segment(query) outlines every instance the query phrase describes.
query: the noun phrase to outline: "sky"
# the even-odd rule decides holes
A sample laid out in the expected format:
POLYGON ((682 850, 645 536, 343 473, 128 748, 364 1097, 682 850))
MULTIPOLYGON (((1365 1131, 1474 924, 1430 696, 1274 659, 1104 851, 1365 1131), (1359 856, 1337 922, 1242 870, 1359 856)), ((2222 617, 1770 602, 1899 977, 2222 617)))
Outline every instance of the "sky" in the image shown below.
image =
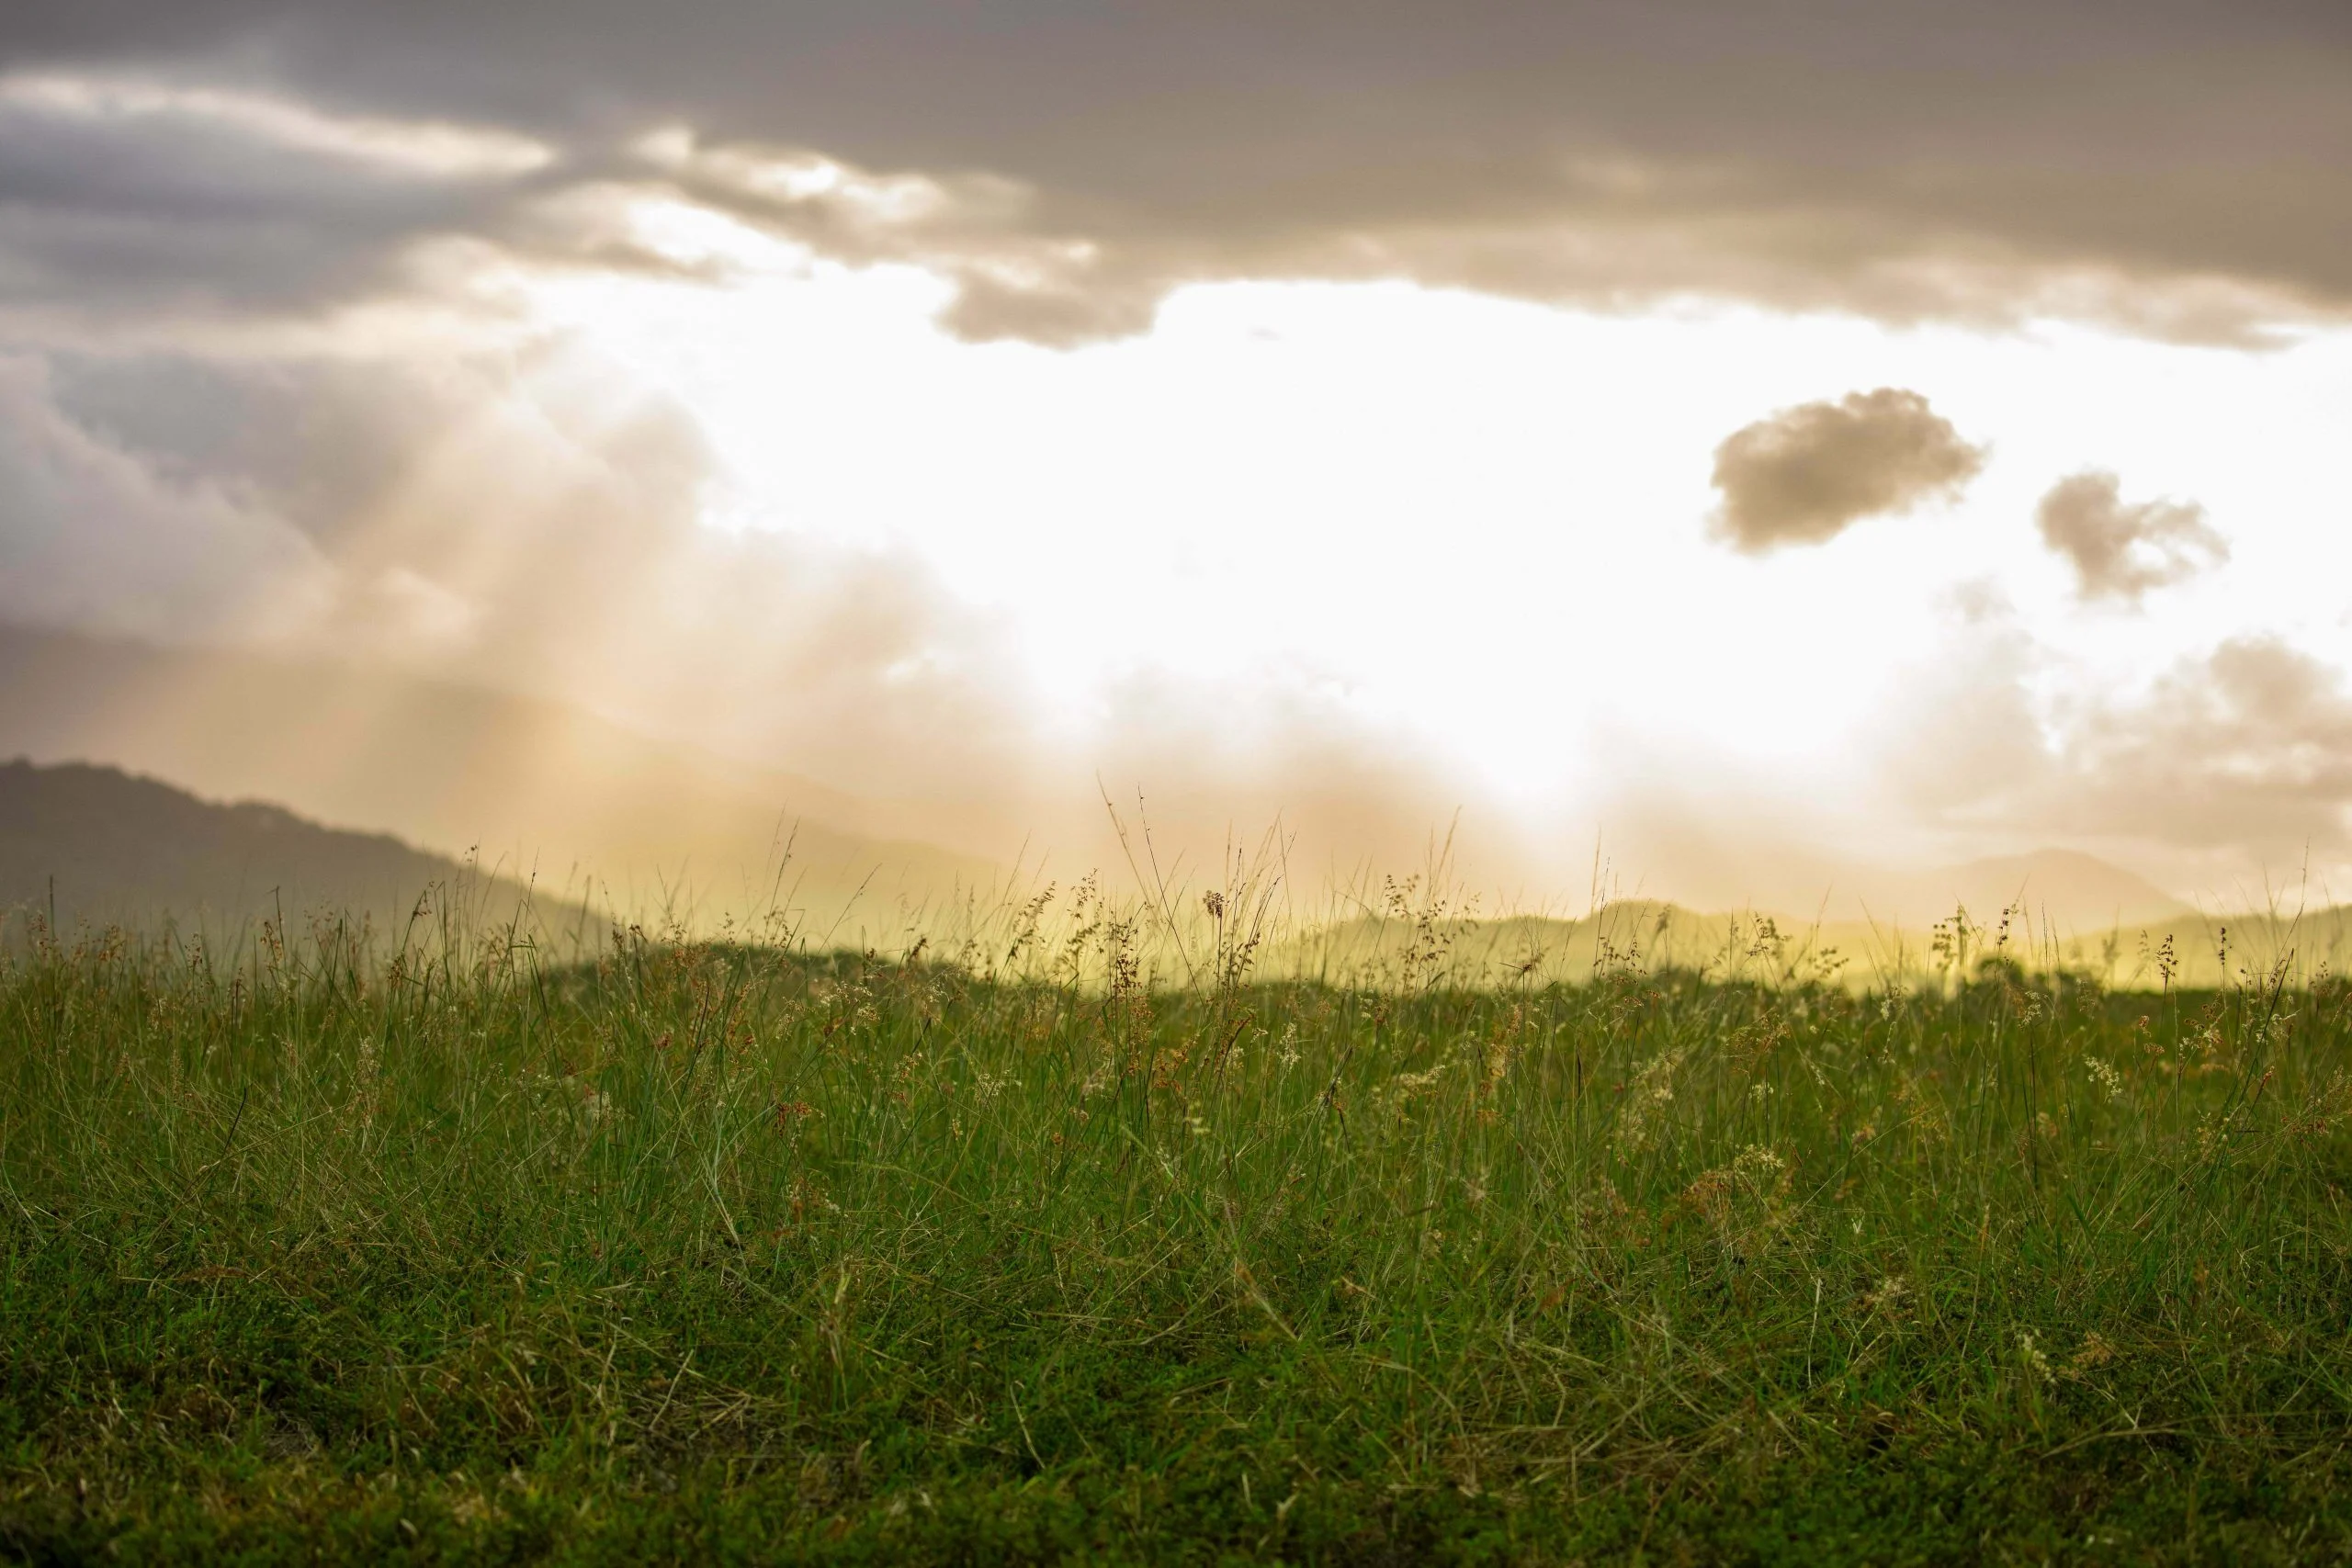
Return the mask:
POLYGON ((957 849, 1101 857, 1104 793, 1204 846, 1280 824, 1333 866, 1416 863, 1453 825, 1470 878, 1521 903, 1585 894, 1597 845, 1625 886, 1703 904, 1798 898, 1865 865, 1926 864, 2056 845, 2096 852, 2184 897, 2232 904, 2267 881, 2352 881, 2352 14, 2338 5, 1381 4, 691 4, 19 0, 0 21, 0 621, 160 644, 345 660, 560 699, 656 736, 935 813, 957 849))

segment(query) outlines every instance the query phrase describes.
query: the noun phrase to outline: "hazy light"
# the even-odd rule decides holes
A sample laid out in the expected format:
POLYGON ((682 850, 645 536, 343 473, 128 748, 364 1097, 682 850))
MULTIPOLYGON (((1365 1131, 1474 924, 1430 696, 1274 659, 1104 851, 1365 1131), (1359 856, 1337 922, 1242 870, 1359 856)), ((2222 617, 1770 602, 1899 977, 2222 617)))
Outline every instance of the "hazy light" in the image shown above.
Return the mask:
POLYGON ((1469 761, 1498 786, 1534 796, 1606 773, 1594 727, 1822 773, 1950 637, 1955 585, 1987 580, 2062 659, 2133 666, 2249 626, 2334 622, 2342 609, 2314 585, 2350 564, 2342 530, 2305 531, 2312 495, 2327 493, 2325 442, 2266 438, 2258 425, 2352 406, 2341 336, 2268 355, 2170 346, 2063 327, 2007 335, 1721 310, 1607 317, 1398 285, 1220 284, 1181 290, 1147 336, 1067 351, 956 342, 932 325, 947 285, 911 265, 854 268, 775 250, 774 265, 721 288, 604 277, 548 280, 539 308, 693 412, 724 467, 710 521, 916 550, 968 598, 1012 617, 1037 683, 1074 726, 1128 673, 1304 685, 1469 761), (1828 546, 1763 561, 1731 558, 1704 537, 1710 451, 1726 434, 1775 408, 1884 384, 1917 388, 1992 453, 1983 481, 1950 511, 1865 522, 1828 546), (2035 499, 2087 460, 2124 471, 2136 491, 2196 495, 2245 547, 2231 570, 2136 618, 2083 614, 2033 530, 2035 499), (2299 560, 2256 577, 2283 535, 2299 560))

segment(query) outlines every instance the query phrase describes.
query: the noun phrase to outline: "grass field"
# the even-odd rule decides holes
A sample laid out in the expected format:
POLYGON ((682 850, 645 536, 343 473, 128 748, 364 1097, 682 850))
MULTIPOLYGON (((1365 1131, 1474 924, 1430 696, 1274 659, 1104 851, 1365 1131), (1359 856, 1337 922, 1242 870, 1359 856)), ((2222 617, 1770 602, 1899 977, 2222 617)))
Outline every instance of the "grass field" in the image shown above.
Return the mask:
POLYGON ((1376 983, 1253 982, 1243 940, 1214 947, 1186 987, 1146 985, 1134 925, 1102 915, 1055 940, 940 964, 624 937, 578 963, 492 943, 370 961, 338 942, 265 938, 233 960, 108 938, 17 944, 0 990, 0 1551, 22 1559, 947 1562, 2314 1562, 2352 1556, 2351 1007, 2341 982, 2244 972, 2222 990, 2118 994, 1992 963, 1913 993, 1657 971, 1612 956, 1581 983, 1456 988, 1414 942, 1376 983))

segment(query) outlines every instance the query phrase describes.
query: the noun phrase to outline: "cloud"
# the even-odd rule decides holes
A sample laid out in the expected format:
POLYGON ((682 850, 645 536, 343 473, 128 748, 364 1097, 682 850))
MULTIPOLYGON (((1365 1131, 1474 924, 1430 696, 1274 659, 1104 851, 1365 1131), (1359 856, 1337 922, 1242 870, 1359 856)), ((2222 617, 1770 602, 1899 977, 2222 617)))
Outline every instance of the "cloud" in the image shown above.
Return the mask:
POLYGON ((334 570, 299 530, 233 488, 207 481, 175 483, 133 454, 108 443, 62 414, 53 404, 46 366, 32 356, 0 355, 0 619, 149 637, 267 637, 320 612, 332 589, 334 570))
MULTIPOLYGON (((2333 218, 2352 204, 2352 28, 2340 6, 2090 3, 2064 10, 1995 0, 1957 19, 1916 8, 1834 6, 1786 13, 1721 0, 1674 8, 1499 0, 1470 25, 1434 8, 1148 4, 1098 20, 1044 0, 1001 0, 944 11, 910 0, 826 0, 779 7, 716 0, 657 7, 286 0, 21 0, 0 30, 0 62, 22 85, 0 135, 17 266, 63 298, 143 287, 176 298, 306 300, 382 286, 385 255, 434 231, 508 237, 551 183, 639 177, 650 127, 691 126, 697 166, 676 176, 730 204, 714 152, 744 164, 812 156, 944 191, 946 209, 882 225, 958 282, 954 330, 1062 343, 1137 330, 1165 290, 1188 279, 1245 276, 1396 277, 1610 308, 1700 294, 1906 320, 2092 316, 2168 335, 2241 340, 2352 304, 2352 264, 2333 218), (285 200, 302 168, 346 176, 300 208, 285 200), (241 244, 236 215, 275 189, 267 228, 241 244), (165 256, 192 267, 175 295, 165 256)), ((846 254, 875 243, 874 226, 826 229, 815 202, 787 196, 766 218, 846 254)))
POLYGON ((2163 861, 2186 886, 2212 874, 2241 875, 2257 864, 2293 865, 2308 852, 2341 863, 2352 847, 2352 696, 2338 668, 2274 636, 2240 636, 2176 661, 2136 694, 2070 679, 2063 660, 2003 614, 1957 626, 1945 650, 1906 675, 1868 733, 1877 773, 1891 795, 1914 818, 1960 834, 1968 841, 2028 845, 2057 839, 2117 847, 2127 858, 2163 861))
POLYGON ((173 643, 254 645, 308 656, 390 660, 424 671, 533 690, 760 754, 792 752, 871 780, 930 778, 944 769, 1002 772, 1008 680, 987 632, 909 558, 707 529, 699 513, 711 464, 696 426, 673 404, 635 392, 617 373, 557 340, 515 362, 443 366, 331 357, 78 353, 0 358, 0 619, 173 643))
POLYGON ((2208 524, 2201 505, 2161 500, 2127 504, 2121 499, 2119 477, 2108 471, 2085 471, 2062 479, 2041 501, 2036 514, 2043 541, 2074 567, 2078 595, 2085 600, 2118 600, 2136 604, 2149 591, 2177 583, 2226 562, 2230 553, 2226 540, 2208 524))
POLYGON ((903 262, 925 267, 951 281, 956 292, 940 318, 947 331, 973 342, 1012 338, 1060 346, 1144 331, 1177 272, 1113 250, 1074 232, 1057 232, 1039 220, 1039 192, 1019 182, 984 175, 935 175, 916 172, 880 173, 801 148, 738 144, 705 145, 686 128, 672 127, 641 138, 631 150, 669 194, 721 212, 832 258, 857 264, 903 262))
POLYGON ((2309 846, 2339 851, 2347 844, 2347 807, 2352 807, 2352 700, 2337 670, 2273 637, 2233 638, 2168 671, 2141 702, 2095 704, 2073 722, 2061 753, 2059 811, 2071 826, 2091 830, 2136 832, 2177 844, 2246 846, 2290 857, 2309 846))
POLYGON ((1984 466, 1984 451, 1969 444, 1916 392, 1890 388, 1781 410, 1733 434, 1716 447, 1713 482, 1724 498, 1710 524, 1715 538, 1744 553, 1762 553, 1786 545, 1821 545, 1865 516, 1907 512, 1931 501, 1954 498, 1984 466))
POLYGON ((266 146, 345 161, 366 168, 421 178, 455 179, 508 176, 536 171, 554 161, 551 149, 528 138, 491 129, 325 114, 300 103, 258 93, 177 85, 159 80, 22 72, 0 78, 0 112, 100 126, 153 121, 173 135, 229 133, 266 146))
POLYGON ((497 235, 514 226, 558 154, 549 144, 507 130, 421 118, 339 114, 287 95, 181 83, 148 73, 19 71, 0 73, 0 188, 6 199, 0 229, 0 306, 21 317, 89 321, 114 327, 137 317, 180 324, 209 317, 297 314, 419 290, 413 262, 426 242, 455 235, 497 235))

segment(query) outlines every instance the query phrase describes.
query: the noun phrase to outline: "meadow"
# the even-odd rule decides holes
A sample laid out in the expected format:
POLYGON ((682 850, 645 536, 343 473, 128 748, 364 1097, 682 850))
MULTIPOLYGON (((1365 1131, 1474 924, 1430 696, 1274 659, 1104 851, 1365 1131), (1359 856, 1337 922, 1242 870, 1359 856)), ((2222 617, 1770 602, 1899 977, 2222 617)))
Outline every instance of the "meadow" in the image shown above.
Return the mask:
POLYGON ((1573 981, 1531 964, 1469 985, 1445 962, 1449 928, 1402 897, 1376 971, 1264 977, 1250 908, 1212 895, 1181 969, 1152 946, 1152 914, 1065 899, 949 953, 881 956, 626 931, 576 953, 500 934, 373 945, 330 922, 230 947, 26 927, 0 971, 0 1551, 18 1560, 1556 1562, 2310 1562, 2351 1557, 2352 995, 2284 957, 2187 991, 2167 953, 2143 992, 2018 964, 1995 936, 1947 943, 1919 976, 1862 982, 1764 964, 1766 944, 1679 967, 1604 942, 1573 981))

